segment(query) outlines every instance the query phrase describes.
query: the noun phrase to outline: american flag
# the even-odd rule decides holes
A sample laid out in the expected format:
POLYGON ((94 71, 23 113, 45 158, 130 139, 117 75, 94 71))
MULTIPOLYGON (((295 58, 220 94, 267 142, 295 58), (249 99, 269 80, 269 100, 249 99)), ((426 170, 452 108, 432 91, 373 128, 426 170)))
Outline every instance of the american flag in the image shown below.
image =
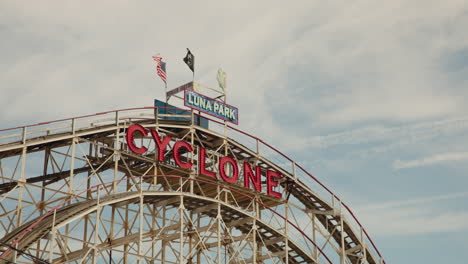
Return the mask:
POLYGON ((162 61, 162 57, 154 56, 153 55, 153 60, 156 61, 157 65, 157 68, 156 66, 158 76, 160 77, 165 84, 167 84, 166 79, 166 63, 162 61))

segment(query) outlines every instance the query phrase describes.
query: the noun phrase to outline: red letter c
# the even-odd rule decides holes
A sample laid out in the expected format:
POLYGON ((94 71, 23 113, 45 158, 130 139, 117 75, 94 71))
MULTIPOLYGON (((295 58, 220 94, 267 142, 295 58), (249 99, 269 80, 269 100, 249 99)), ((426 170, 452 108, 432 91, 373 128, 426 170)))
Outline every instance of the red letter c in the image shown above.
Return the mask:
POLYGON ((183 168, 188 169, 192 167, 192 163, 190 160, 187 162, 185 162, 181 161, 180 156, 180 148, 184 148, 189 152, 193 151, 193 150, 192 146, 188 143, 182 140, 175 143, 173 149, 173 156, 176 163, 179 167, 183 168))
POLYGON ((145 128, 139 124, 133 124, 127 128, 126 139, 127 144, 130 150, 135 153, 140 154, 146 153, 147 149, 145 146, 137 147, 135 144, 134 139, 134 135, 136 131, 140 132, 143 136, 147 136, 147 132, 145 128))

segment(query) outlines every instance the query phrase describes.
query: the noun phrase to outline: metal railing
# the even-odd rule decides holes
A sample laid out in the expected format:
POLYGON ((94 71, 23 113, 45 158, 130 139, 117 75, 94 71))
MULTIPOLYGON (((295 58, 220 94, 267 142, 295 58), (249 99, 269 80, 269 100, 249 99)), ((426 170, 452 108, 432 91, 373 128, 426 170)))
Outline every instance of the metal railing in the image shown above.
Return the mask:
POLYGON ((335 208, 338 207, 346 219, 352 219, 351 225, 354 229, 359 231, 361 242, 366 245, 371 245, 371 249, 373 254, 378 256, 380 263, 385 264, 383 257, 368 233, 350 208, 334 193, 314 176, 286 155, 261 139, 228 124, 188 110, 186 115, 180 113, 181 108, 161 107, 143 107, 139 108, 132 108, 110 111, 70 118, 46 122, 0 130, 0 151, 6 146, 17 143, 24 144, 30 139, 45 136, 73 133, 86 129, 95 128, 110 125, 116 125, 124 123, 130 123, 134 121, 162 119, 169 119, 174 118, 183 119, 193 123, 200 117, 210 121, 210 130, 229 137, 257 152, 303 182, 323 199, 335 208), (165 110, 165 114, 157 113, 160 108, 165 110))

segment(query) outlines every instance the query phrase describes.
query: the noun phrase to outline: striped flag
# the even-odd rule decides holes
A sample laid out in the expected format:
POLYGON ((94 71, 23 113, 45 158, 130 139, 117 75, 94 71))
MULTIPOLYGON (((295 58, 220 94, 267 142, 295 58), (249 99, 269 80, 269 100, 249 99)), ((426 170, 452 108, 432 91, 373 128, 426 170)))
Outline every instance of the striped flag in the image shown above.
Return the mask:
POLYGON ((156 66, 158 76, 160 77, 165 84, 167 84, 166 79, 166 63, 162 61, 162 57, 154 56, 153 55, 153 60, 156 61, 157 65, 157 68, 156 66))

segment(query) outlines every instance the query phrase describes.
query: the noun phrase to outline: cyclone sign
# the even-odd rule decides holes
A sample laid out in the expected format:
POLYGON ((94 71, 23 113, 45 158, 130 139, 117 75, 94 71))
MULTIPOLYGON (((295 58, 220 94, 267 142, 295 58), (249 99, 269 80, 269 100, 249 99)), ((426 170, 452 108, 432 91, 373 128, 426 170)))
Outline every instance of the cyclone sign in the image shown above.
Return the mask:
MULTIPOLYGON (((217 164, 219 176, 224 182, 231 183, 237 183, 240 175, 243 175, 243 187, 250 188, 251 183, 255 191, 262 192, 262 183, 266 182, 266 193, 271 196, 281 198, 282 194, 274 190, 279 186, 279 182, 282 177, 281 173, 273 170, 267 169, 265 174, 262 175, 262 168, 257 164, 253 169, 250 163, 246 162, 240 164, 232 157, 229 156, 219 157, 217 164), (263 175, 267 181, 261 181, 263 175)), ((161 137, 155 129, 147 129, 139 124, 134 124, 128 127, 126 134, 126 141, 128 146, 131 151, 137 154, 143 154, 149 150, 144 146, 137 146, 134 139, 136 131, 143 136, 151 135, 158 150, 158 161, 164 162, 164 158, 169 144, 172 138, 169 134, 161 137)), ((178 140, 172 148, 173 158, 177 166, 184 169, 191 169, 193 165, 191 160, 185 160, 181 157, 181 153, 193 152, 195 149, 189 142, 182 140, 178 140)), ((213 171, 208 170, 206 159, 206 149, 200 146, 198 148, 198 173, 204 175, 218 179, 217 173, 213 171)))
POLYGON ((201 94, 197 93, 192 90, 186 89, 184 92, 184 105, 187 107, 204 112, 205 113, 219 118, 238 125, 238 108, 232 106, 219 101, 201 94))

